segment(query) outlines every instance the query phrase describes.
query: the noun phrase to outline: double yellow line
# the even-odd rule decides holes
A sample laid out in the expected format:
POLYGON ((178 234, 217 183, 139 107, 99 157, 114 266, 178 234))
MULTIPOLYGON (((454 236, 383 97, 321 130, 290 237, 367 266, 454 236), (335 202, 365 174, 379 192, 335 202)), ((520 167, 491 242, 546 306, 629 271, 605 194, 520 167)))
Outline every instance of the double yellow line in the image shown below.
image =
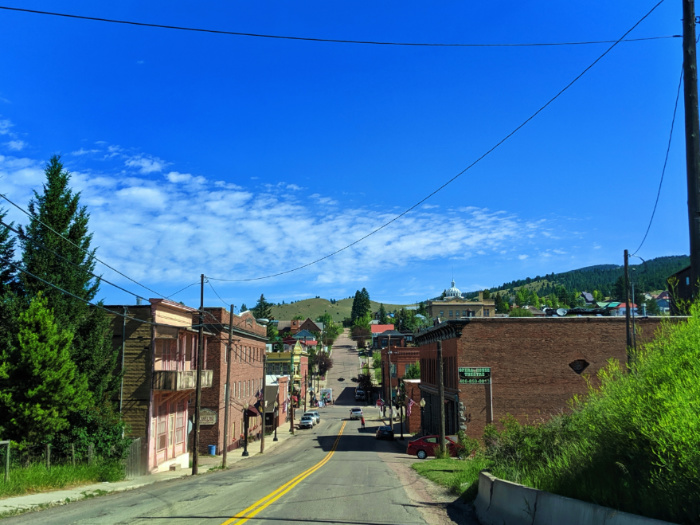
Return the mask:
POLYGON ((222 525, 238 525, 246 522, 290 491, 300 483, 327 463, 335 453, 341 436, 347 422, 343 422, 337 437, 330 451, 320 462, 303 472, 268 495, 261 499, 223 523, 222 525))

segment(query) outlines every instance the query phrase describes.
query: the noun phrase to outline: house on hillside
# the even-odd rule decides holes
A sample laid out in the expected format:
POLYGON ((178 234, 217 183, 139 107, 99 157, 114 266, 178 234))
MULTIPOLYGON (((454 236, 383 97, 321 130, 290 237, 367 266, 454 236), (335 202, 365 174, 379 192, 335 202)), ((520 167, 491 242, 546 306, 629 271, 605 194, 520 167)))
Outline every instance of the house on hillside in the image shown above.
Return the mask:
POLYGON ((595 300, 592 293, 586 292, 581 292, 579 297, 584 300, 585 304, 587 305, 591 305, 595 303, 595 300))

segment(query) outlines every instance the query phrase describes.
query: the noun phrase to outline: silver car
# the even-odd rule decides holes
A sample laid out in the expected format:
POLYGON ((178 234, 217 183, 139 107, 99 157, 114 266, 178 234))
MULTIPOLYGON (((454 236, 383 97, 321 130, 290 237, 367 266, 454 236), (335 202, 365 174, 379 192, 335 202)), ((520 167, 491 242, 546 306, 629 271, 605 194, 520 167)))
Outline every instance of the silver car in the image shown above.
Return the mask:
POLYGON ((301 418, 299 425, 299 428, 313 428, 315 424, 315 421, 312 415, 303 415, 301 418))

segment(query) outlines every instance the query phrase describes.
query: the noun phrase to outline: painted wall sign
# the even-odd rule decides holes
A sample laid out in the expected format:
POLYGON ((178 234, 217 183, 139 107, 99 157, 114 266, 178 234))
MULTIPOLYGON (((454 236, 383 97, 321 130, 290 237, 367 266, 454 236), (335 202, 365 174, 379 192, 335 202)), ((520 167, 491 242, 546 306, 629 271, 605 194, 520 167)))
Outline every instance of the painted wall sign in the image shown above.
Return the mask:
POLYGON ((458 367, 459 383, 462 384, 490 384, 491 380, 491 367, 458 367))

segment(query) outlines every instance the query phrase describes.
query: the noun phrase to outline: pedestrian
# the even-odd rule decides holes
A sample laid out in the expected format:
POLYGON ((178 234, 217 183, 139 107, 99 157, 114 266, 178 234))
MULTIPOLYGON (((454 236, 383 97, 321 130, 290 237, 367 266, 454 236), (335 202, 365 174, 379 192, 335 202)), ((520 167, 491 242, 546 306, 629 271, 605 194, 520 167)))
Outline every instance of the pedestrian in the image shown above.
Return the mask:
POLYGON ((361 416, 361 423, 362 429, 365 429, 365 421, 364 416, 361 416))

